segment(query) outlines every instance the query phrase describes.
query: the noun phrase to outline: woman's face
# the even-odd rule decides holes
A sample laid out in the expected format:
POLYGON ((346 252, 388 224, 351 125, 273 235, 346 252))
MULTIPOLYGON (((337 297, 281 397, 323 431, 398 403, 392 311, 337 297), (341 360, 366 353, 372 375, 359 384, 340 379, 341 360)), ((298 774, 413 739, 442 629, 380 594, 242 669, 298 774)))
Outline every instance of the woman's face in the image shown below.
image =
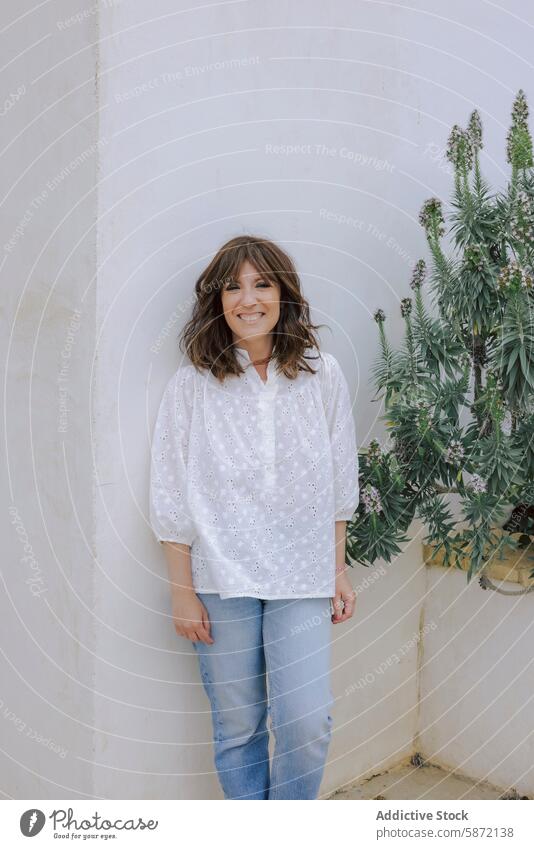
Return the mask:
POLYGON ((222 307, 225 318, 233 333, 234 341, 238 341, 253 338, 257 341, 258 337, 269 334, 275 326, 280 316, 280 284, 271 281, 262 275, 247 259, 241 266, 235 280, 225 284, 221 293, 222 307))

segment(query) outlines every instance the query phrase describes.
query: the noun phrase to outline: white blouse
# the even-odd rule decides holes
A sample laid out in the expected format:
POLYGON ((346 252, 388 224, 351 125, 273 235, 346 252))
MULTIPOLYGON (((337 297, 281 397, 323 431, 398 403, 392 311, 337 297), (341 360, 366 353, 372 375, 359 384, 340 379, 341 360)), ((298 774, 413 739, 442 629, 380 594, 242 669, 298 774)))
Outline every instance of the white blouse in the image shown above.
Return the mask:
POLYGON ((222 384, 208 371, 199 372, 192 364, 180 366, 167 385, 160 405, 152 441, 150 485, 150 524, 157 540, 190 544, 193 587, 196 592, 219 594, 221 598, 251 596, 266 599, 335 596, 335 520, 351 520, 359 502, 358 461, 354 421, 347 382, 334 355, 308 348, 305 355, 316 374, 301 371, 294 380, 276 372, 275 360, 268 362, 266 383, 258 374, 245 348, 233 345, 246 373, 227 376, 222 384))

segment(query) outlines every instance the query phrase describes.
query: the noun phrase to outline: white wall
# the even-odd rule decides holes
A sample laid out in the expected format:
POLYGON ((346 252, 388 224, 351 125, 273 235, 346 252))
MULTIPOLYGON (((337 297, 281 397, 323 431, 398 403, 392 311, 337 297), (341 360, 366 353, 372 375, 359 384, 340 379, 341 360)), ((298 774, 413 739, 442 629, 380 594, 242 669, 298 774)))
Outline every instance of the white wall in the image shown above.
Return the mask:
POLYGON ((97 127, 95 84, 96 16, 90 16, 73 25, 65 22, 85 7, 81 0, 36 5, 6 0, 2 5, 0 40, 2 44, 0 258, 2 301, 0 343, 7 374, 3 389, 3 422, 5 426, 4 485, 2 489, 2 609, 0 619, 0 785, 3 794, 17 798, 91 798, 94 794, 92 774, 94 663, 94 525, 90 401, 90 380, 95 332, 96 205, 97 127))
MULTIPOLYGON (((101 135, 107 141, 101 167, 98 377, 100 416, 98 462, 105 485, 99 488, 97 545, 102 572, 97 575, 97 608, 103 621, 115 621, 119 635, 112 642, 104 629, 99 631, 97 682, 97 726, 113 733, 97 735, 96 784, 105 796, 117 793, 117 771, 121 776, 121 794, 183 797, 220 796, 212 765, 210 716, 190 646, 173 634, 163 558, 146 527, 146 483, 150 430, 163 385, 180 360, 175 340, 190 310, 193 281, 221 242, 238 232, 255 231, 274 237, 295 256, 316 322, 328 322, 332 332, 322 332, 323 345, 341 359, 353 391, 359 436, 366 441, 378 410, 369 404, 368 370, 376 349, 376 329, 368 314, 379 304, 388 308, 398 297, 387 283, 388 269, 394 268, 405 289, 421 238, 415 215, 426 190, 416 187, 412 210, 402 200, 408 183, 402 169, 417 170, 418 142, 401 128, 406 107, 384 104, 382 89, 385 75, 374 67, 327 61, 342 56, 376 62, 376 48, 363 33, 322 29, 321 24, 360 26, 354 7, 343 2, 329 18, 318 4, 229 3, 208 10, 172 14, 177 5, 160 3, 153 10, 154 22, 135 26, 140 6, 120 4, 102 19, 101 135), (327 216, 360 219, 365 230, 327 220, 327 216), (309 54, 327 57, 310 61, 282 58, 309 54), (385 245, 394 233, 400 242, 397 250, 385 245), (283 153, 279 145, 297 146, 296 153, 283 153)), ((408 750, 415 730, 415 652, 391 674, 344 697, 344 690, 381 664, 401 641, 418 629, 419 608, 410 594, 419 577, 402 586, 410 571, 410 560, 361 596, 362 612, 373 598, 394 624, 388 631, 370 608, 352 625, 335 633, 336 731, 324 787, 328 789, 408 750), (382 728, 393 704, 403 706, 403 717, 382 728), (372 750, 362 743, 377 734, 372 750), (398 689, 394 696, 387 690, 392 681, 398 689)), ((394 72, 387 74, 390 98, 401 101, 402 82, 394 72)), ((376 9, 361 7, 367 28, 376 20, 376 9)), ((393 39, 382 41, 392 63, 398 48, 393 39)))
MULTIPOLYGON (((174 636, 164 562, 147 526, 147 484, 150 437, 162 387, 181 359, 175 340, 191 308, 193 281, 220 244, 235 233, 255 231, 276 239, 295 256, 315 322, 328 322, 321 342, 340 359, 352 389, 359 443, 384 432, 368 375, 378 349, 373 310, 384 307, 393 339, 399 336, 398 300, 408 294, 412 263, 427 252, 416 216, 425 197, 449 192, 450 178, 441 155, 452 122, 465 122, 473 106, 480 108, 487 132, 482 165, 490 181, 503 181, 505 135, 513 95, 520 86, 532 93, 529 51, 533 13, 521 2, 425 3, 238 1, 195 7, 189 2, 100 1, 97 89, 96 20, 89 7, 65 1, 42 7, 13 25, 8 37, 9 89, 26 80, 30 90, 8 117, 10 138, 25 130, 3 159, 6 192, 29 164, 32 168, 2 207, 3 230, 11 233, 43 182, 98 138, 99 150, 64 181, 1 268, 11 283, 8 326, 14 330, 6 404, 25 411, 20 421, 7 416, 14 499, 47 576, 50 604, 72 638, 41 601, 31 599, 21 579, 20 546, 11 527, 5 532, 13 564, 3 635, 16 671, 5 668, 14 711, 68 747, 69 758, 47 758, 33 776, 26 766, 45 747, 8 738, 12 726, 1 722, 10 795, 157 798, 221 797, 212 767, 209 712, 190 645, 174 636), (70 428, 61 440, 56 433, 58 402, 57 374, 69 317, 87 288, 70 381, 70 428), (98 266, 95 304, 94 190, 98 179, 98 266), (35 472, 31 463, 30 420, 40 426, 33 428, 35 472), (15 317, 16 304, 28 278, 30 287, 15 317), (44 645, 63 668, 58 671, 43 653, 44 645), (31 644, 16 610, 39 642, 31 644), (78 9, 81 20, 57 28, 78 9), (42 249, 65 213, 57 235, 42 249), (91 560, 93 518, 96 560, 91 560), (92 449, 96 460, 95 480, 91 476, 92 449), (45 40, 16 59, 42 35, 45 40)), ((360 774, 377 771, 410 750, 417 728, 416 666, 421 659, 413 637, 420 629, 425 576, 417 537, 396 563, 360 594, 357 618, 335 631, 336 732, 323 788, 325 792, 360 774)), ((24 11, 11 1, 5 14, 10 22, 24 11)), ((357 566, 355 585, 370 571, 357 566)))

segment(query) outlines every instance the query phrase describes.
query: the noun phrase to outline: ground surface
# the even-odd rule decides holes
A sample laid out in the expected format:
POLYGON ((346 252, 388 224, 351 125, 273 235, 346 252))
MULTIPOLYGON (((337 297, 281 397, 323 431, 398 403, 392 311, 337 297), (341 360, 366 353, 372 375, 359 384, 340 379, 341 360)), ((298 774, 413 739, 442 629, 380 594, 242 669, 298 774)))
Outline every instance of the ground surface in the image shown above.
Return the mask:
POLYGON ((504 791, 488 783, 476 781, 460 775, 452 773, 433 765, 417 767, 409 763, 404 763, 384 773, 371 777, 351 786, 345 786, 327 798, 331 800, 376 799, 398 800, 431 799, 457 800, 464 799, 499 799, 504 791))

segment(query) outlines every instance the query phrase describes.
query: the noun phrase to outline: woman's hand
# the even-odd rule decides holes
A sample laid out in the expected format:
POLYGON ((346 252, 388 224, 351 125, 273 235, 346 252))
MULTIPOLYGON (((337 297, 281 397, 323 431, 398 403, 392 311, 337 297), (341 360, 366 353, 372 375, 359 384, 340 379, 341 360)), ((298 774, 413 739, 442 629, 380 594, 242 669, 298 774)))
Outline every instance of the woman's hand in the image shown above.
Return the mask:
POLYGON ((181 589, 172 591, 172 612, 176 633, 194 642, 202 642, 209 645, 214 643, 210 633, 210 626, 209 617, 206 609, 194 591, 190 589, 181 589))
POLYGON ((336 594, 332 600, 334 609, 332 616, 332 624, 338 624, 351 618, 354 612, 356 599, 356 594, 345 571, 336 576, 335 588, 336 594))

